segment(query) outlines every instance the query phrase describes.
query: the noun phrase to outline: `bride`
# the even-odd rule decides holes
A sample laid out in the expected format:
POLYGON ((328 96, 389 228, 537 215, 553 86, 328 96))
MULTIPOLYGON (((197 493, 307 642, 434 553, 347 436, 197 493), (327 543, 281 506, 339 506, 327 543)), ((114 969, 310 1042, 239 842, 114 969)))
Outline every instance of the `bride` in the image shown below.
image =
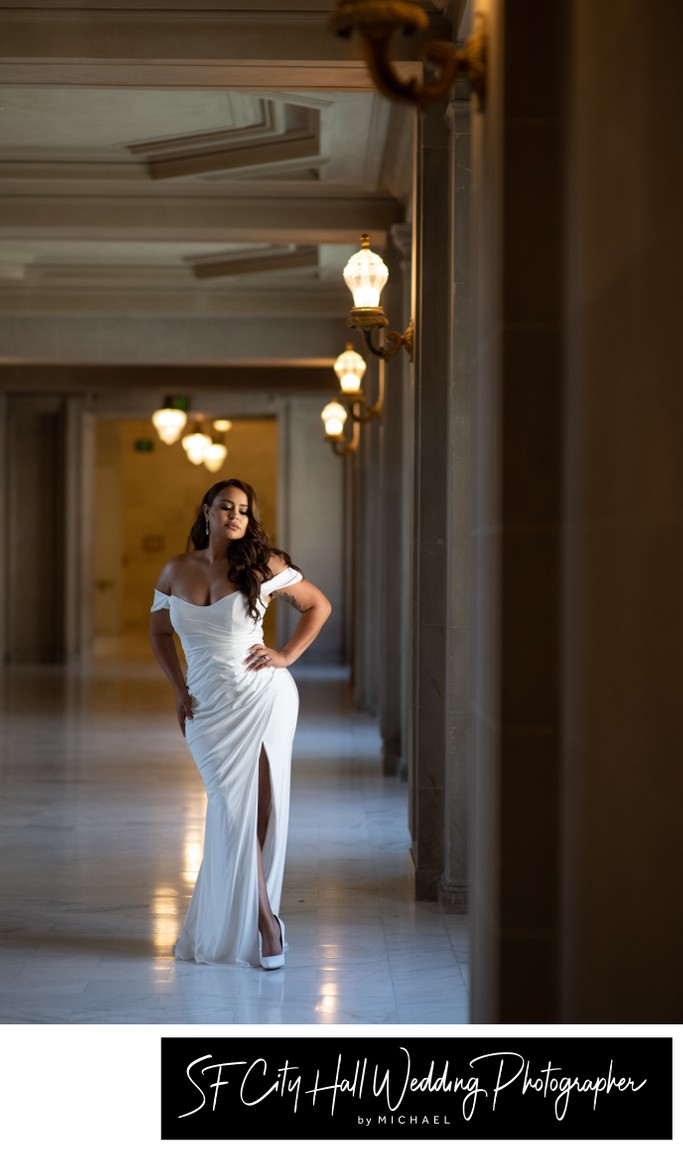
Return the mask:
POLYGON ((313 642, 330 614, 331 606, 321 591, 305 579, 286 553, 271 546, 260 521, 255 493, 247 483, 230 478, 213 485, 205 495, 189 536, 187 552, 171 558, 158 577, 151 613, 150 639, 154 655, 174 688, 177 720, 208 791, 203 859, 184 924, 175 947, 175 957, 205 963, 251 965, 273 970, 284 965, 285 925, 279 916, 288 823, 291 755, 298 710, 298 692, 287 669, 313 642), (292 634, 280 651, 264 646, 262 619, 272 598, 284 600, 302 614, 292 634), (179 636, 187 666, 185 680, 173 635, 179 636))

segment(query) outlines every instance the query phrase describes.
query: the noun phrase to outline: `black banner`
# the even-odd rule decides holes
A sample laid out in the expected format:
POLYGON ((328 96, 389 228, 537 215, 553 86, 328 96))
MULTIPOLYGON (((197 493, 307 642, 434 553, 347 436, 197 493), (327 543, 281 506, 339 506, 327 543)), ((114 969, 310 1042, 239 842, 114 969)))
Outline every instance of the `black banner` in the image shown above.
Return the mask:
POLYGON ((541 1139, 670 1140, 672 1136, 673 1052, 670 1038, 379 1037, 339 1038, 235 1037, 161 1038, 161 1140, 261 1139, 296 1140, 354 1139, 541 1139))

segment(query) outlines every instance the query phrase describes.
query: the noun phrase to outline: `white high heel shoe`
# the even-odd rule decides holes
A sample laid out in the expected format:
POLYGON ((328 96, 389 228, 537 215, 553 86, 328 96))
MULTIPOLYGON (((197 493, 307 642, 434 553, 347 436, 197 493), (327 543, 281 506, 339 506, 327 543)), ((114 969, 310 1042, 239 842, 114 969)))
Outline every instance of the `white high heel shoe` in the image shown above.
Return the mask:
POLYGON ((284 966, 285 962, 285 926, 283 921, 276 915, 280 930, 282 950, 281 954, 269 956, 264 956, 260 953, 260 963, 262 968, 266 970, 271 970, 278 969, 284 966))

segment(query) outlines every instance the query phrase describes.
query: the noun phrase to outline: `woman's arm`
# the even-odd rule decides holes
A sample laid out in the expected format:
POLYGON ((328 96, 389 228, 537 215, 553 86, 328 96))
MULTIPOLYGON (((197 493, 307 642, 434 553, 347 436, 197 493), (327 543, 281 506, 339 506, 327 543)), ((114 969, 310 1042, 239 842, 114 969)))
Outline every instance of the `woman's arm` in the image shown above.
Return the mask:
POLYGON ((306 580, 302 580, 285 589, 273 591, 271 597, 288 603, 302 614, 292 634, 279 652, 262 644, 257 644, 250 649, 246 664, 249 670, 258 670, 267 667, 287 667, 294 663, 312 643, 319 633, 331 612, 331 605, 323 593, 313 584, 306 580))
MULTIPOLYGON (((172 685, 175 697, 176 712, 181 732, 185 737, 185 722, 192 719, 192 701, 186 686, 174 639, 174 632, 170 619, 170 611, 165 608, 150 613, 150 643, 156 659, 172 685)), ((170 595, 170 578, 166 567, 157 584, 158 589, 170 595)))

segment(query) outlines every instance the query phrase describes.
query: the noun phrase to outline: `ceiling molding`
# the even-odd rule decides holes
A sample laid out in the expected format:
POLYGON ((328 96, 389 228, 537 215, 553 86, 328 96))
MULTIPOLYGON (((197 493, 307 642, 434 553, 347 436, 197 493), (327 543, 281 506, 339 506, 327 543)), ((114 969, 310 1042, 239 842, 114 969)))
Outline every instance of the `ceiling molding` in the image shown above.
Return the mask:
POLYGON ((213 256, 187 257, 186 262, 191 265, 194 276, 199 280, 234 276, 261 274, 267 272, 307 268, 318 268, 318 251, 315 246, 281 250, 267 250, 259 249, 251 253, 243 253, 237 256, 217 257, 213 256))
MULTIPOLYGON (((0 85, 71 85, 95 87, 186 87, 265 92, 292 89, 300 92, 373 91, 373 86, 355 41, 331 34, 323 11, 256 11, 198 10, 84 9, 13 8, 0 11, 0 85)), ((428 41, 449 32, 450 24, 439 14, 430 14, 428 28, 408 36, 397 35, 391 49, 397 70, 403 80, 422 77, 421 48, 428 41)))
MULTIPOLYGON (((63 61, 100 62, 151 61, 182 62, 197 61, 230 63, 251 62, 262 64, 328 62, 349 62, 359 59, 359 51, 353 39, 332 34, 322 13, 285 10, 266 14, 251 10, 230 11, 189 8, 185 11, 126 9, 105 9, 71 8, 47 10, 43 6, 21 9, 14 6, 0 10, 0 40, 5 61, 63 61)), ((439 15, 430 17, 427 29, 396 37, 391 49, 394 60, 419 62, 422 45, 450 24, 439 15)))
MULTIPOLYGON (((0 89, 20 86, 98 89, 126 89, 145 90, 174 89, 227 91, 233 89, 257 92, 291 87, 318 92, 347 92, 366 93, 375 91, 364 62, 358 60, 326 62, 296 62, 285 64, 270 61, 205 63, 196 62, 172 64, 143 61, 86 62, 69 60, 52 63, 41 60, 14 60, 0 56, 0 89)), ((418 63, 397 63, 394 69, 404 82, 422 80, 422 66, 418 63)))
POLYGON ((148 175, 154 180, 171 179, 221 172, 236 172, 255 169, 265 165, 270 166, 306 160, 309 164, 320 160, 318 136, 308 136, 297 133, 288 133, 276 139, 270 137, 261 143, 251 142, 242 147, 235 147, 233 143, 223 149, 205 150, 193 149, 191 153, 158 160, 150 160, 147 164, 148 175))
POLYGON ((310 280, 295 284, 288 282, 278 290, 269 285, 265 289, 248 291, 243 286, 233 287, 231 278, 204 283, 199 290, 194 280, 180 284, 163 284, 160 277, 154 282, 109 282, 84 280, 80 283, 58 281, 16 285, 17 281, 0 281, 0 316, 92 315, 114 317, 123 310, 128 315, 180 316, 190 318, 260 316, 267 318, 307 316, 308 320, 343 317, 348 310, 348 292, 343 284, 325 285, 310 280))
MULTIPOLYGON (((219 364, 288 363, 336 356, 345 341, 349 298, 341 272, 365 230, 382 251, 390 229, 410 217, 413 161, 411 120, 376 93, 357 45, 329 34, 326 25, 335 0, 301 0, 294 12, 277 0, 255 6, 240 0, 149 0, 51 0, 41 5, 0 0, 0 149, 0 361, 107 363, 219 364)), ((403 77, 421 75, 419 36, 397 45, 403 77)))
POLYGON ((138 314, 125 313, 108 316, 106 322, 97 314, 0 315, 0 363, 105 364, 149 363, 180 364, 267 364, 326 360, 339 353, 340 340, 344 339, 343 316, 318 316, 313 323, 309 314, 270 316, 266 324, 261 311, 254 314, 229 317, 224 315, 138 314))
MULTIPOLYGON (((189 394, 192 409, 200 410, 210 405, 203 402, 198 406, 203 393, 210 392, 245 394, 243 410, 250 410, 247 398, 255 393, 274 394, 329 394, 333 357, 319 361, 298 361, 294 364, 285 363, 257 366, 242 364, 238 366, 194 364, 190 365, 146 364, 107 365, 97 364, 56 365, 52 364, 5 364, 0 377, 0 392, 13 394, 29 391, 44 393, 81 394, 101 398, 112 394, 125 403, 122 383, 125 379, 125 396, 132 393, 189 394)), ((230 410, 231 418, 237 418, 234 408, 230 410)))
POLYGON ((375 195, 342 195, 304 200, 299 196, 260 197, 218 196, 199 200, 193 196, 158 199, 121 195, 115 197, 59 196, 37 194, 30 197, 7 196, 0 198, 0 239, 50 238, 111 240, 125 238, 229 242, 238 241, 305 244, 322 243, 354 243, 362 231, 385 234, 387 229, 403 218, 403 208, 394 198, 375 195))
POLYGON ((226 93, 227 103, 226 119, 230 121, 223 129, 173 136, 165 136, 125 145, 131 154, 146 161, 148 174, 154 179, 167 179, 227 171, 231 172, 302 161, 320 161, 320 110, 300 104, 290 105, 284 100, 276 101, 243 93, 226 93))

